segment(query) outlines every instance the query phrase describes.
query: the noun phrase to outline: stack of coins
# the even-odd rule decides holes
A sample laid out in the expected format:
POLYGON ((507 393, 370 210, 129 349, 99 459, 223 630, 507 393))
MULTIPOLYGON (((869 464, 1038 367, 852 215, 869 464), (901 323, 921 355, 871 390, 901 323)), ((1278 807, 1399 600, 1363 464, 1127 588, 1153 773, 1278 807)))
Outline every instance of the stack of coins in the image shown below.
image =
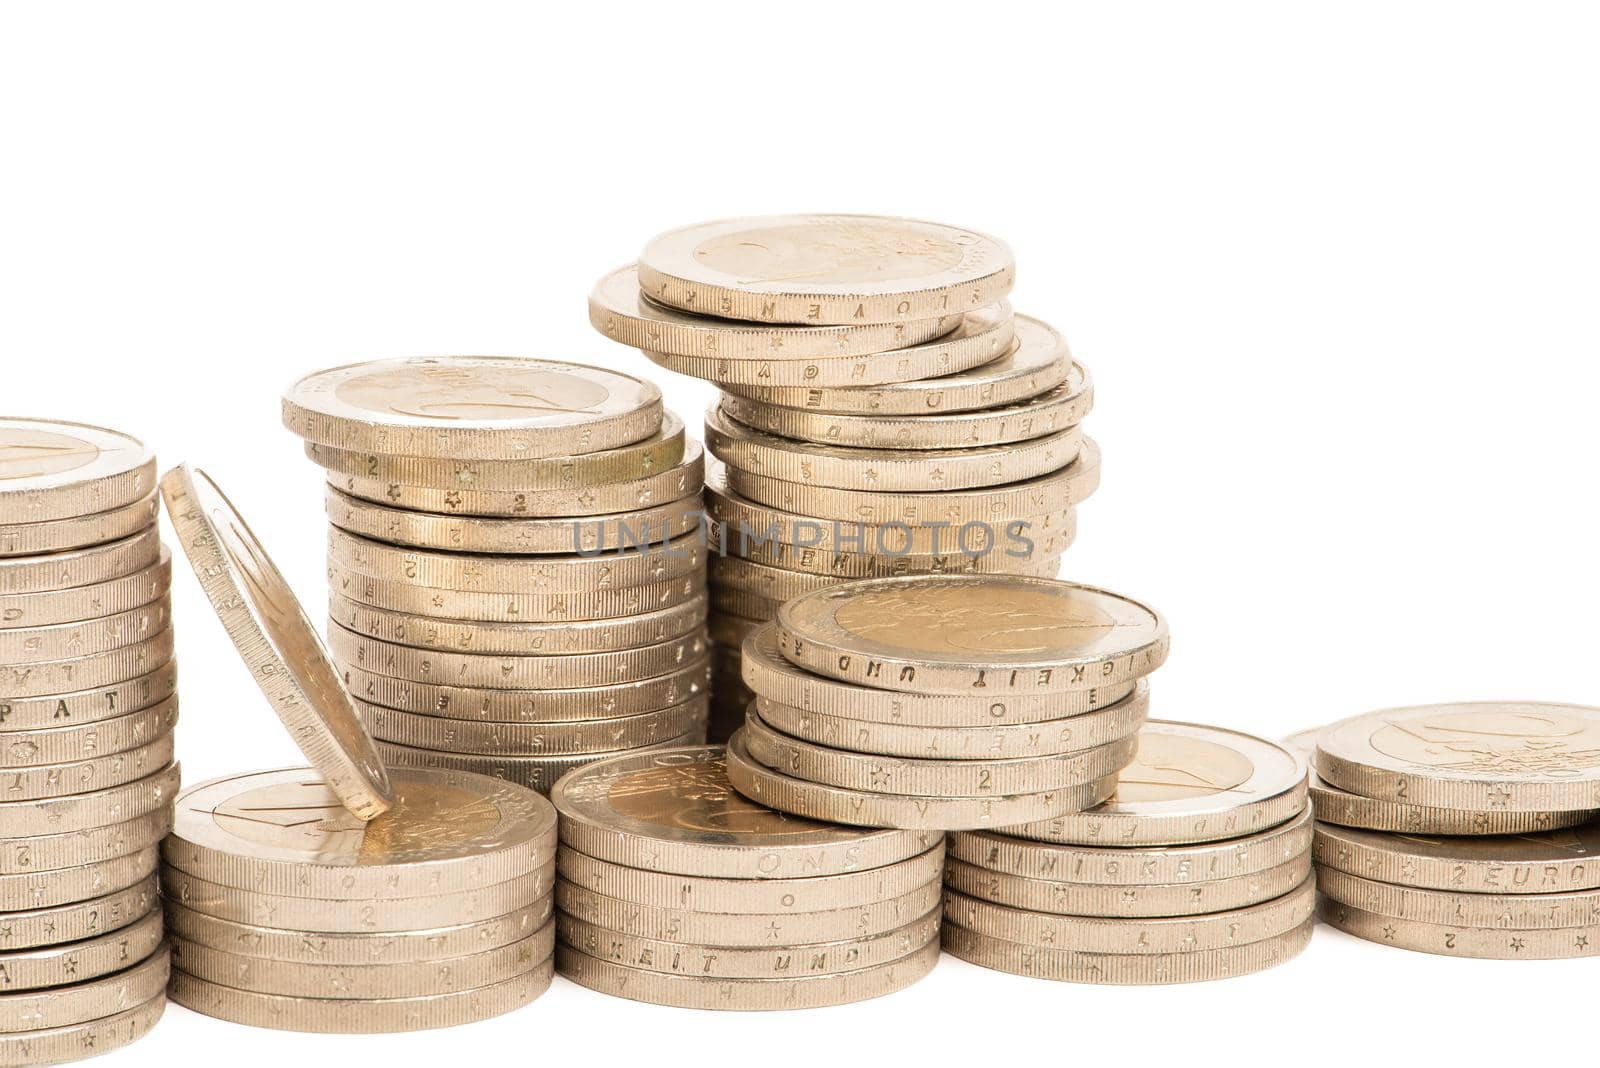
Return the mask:
POLYGON ((171 824, 180 771, 173 761, 177 697, 169 596, 171 561, 158 536, 154 457, 140 442, 114 431, 61 422, 0 419, 0 783, 0 1064, 41 1064, 77 1059, 128 1043, 144 1034, 162 1015, 168 966, 156 889, 156 846, 171 824))
POLYGON ((939 877, 944 855, 943 835, 908 831, 866 831, 789 816, 752 803, 732 790, 721 745, 618 756, 567 775, 551 794, 560 815, 557 970, 582 986, 633 1000, 691 1008, 762 1010, 816 1007, 864 1000, 901 990, 931 971, 939 955, 939 877))
POLYGON ((394 360, 338 368, 311 375, 291 387, 283 400, 284 423, 307 441, 307 454, 328 471, 330 646, 390 766, 455 768, 489 774, 544 791, 566 770, 612 752, 698 741, 704 737, 710 667, 705 634, 704 548, 699 516, 702 454, 651 384, 608 370, 540 360, 460 357, 394 360))
POLYGON ((555 812, 545 798, 520 786, 465 772, 406 769, 393 772, 393 806, 366 824, 351 814, 316 770, 291 768, 218 779, 188 790, 179 798, 176 828, 162 847, 162 876, 173 957, 172 999, 189 1009, 234 1022, 288 1030, 351 1033, 399 1031, 448 1026, 496 1016, 526 1004, 547 989, 553 972, 552 888, 555 862, 555 812))
POLYGON ((1132 760, 1149 701, 1145 677, 1164 661, 1169 643, 1165 623, 1152 609, 1120 595, 1050 579, 995 575, 907 577, 856 581, 801 596, 781 606, 776 625, 759 631, 744 647, 745 678, 756 697, 745 725, 729 743, 730 776, 736 788, 760 803, 800 815, 854 825, 954 830, 1003 827, 1042 820, 1092 807, 1111 794, 1119 770, 1132 760))
POLYGON ((741 644, 784 601, 845 579, 919 573, 979 572, 1053 575, 1075 531, 1075 508, 1099 483, 1099 453, 1079 428, 1093 401, 1090 379, 1049 324, 1013 313, 1004 299, 1014 279, 1013 254, 1000 240, 972 231, 908 219, 809 215, 719 221, 674 231, 651 240, 638 262, 602 278, 590 296, 590 321, 610 338, 640 348, 660 366, 712 381, 724 391, 704 419, 709 466, 705 501, 715 550, 710 566, 711 634, 718 648, 711 737, 721 739, 737 727, 751 695, 739 682, 741 644))
POLYGON ((1100 984, 1156 984, 1218 979, 1269 968, 1300 952, 1312 936, 1315 888, 1311 877, 1311 827, 1304 762, 1284 748, 1254 737, 1211 727, 1151 720, 1140 733, 1138 759, 1121 773, 1115 796, 1096 809, 1022 827, 952 834, 946 876, 944 948, 952 954, 979 965, 1026 976, 1100 984))
POLYGON ((1313 750, 1316 865, 1320 915, 1330 925, 1369 941, 1428 953, 1477 958, 1543 959, 1600 955, 1600 776, 1600 708, 1539 703, 1493 702, 1398 708, 1360 716, 1290 739, 1313 750))

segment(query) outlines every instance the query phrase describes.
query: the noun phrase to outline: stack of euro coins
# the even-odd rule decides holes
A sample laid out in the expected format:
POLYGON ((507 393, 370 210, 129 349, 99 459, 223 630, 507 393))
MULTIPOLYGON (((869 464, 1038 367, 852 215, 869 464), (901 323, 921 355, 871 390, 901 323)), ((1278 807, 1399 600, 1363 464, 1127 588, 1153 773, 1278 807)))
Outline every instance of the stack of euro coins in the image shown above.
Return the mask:
POLYGON ((1044 820, 1092 807, 1111 795, 1118 773, 1134 756, 1149 697, 1146 677, 1164 661, 1168 646, 1167 625, 1153 609, 1122 595, 1052 579, 1003 575, 899 577, 845 583, 794 599, 780 607, 776 624, 755 634, 744 648, 745 678, 758 697, 747 711, 747 723, 729 742, 729 774, 736 788, 761 804, 811 818, 863 826, 956 830, 999 828, 1044 820))
POLYGON ((555 814, 547 799, 523 787, 471 773, 422 769, 394 770, 391 808, 363 824, 312 768, 247 773, 194 786, 180 797, 175 830, 162 846, 162 878, 173 959, 172 999, 189 1009, 233 1022, 296 1031, 355 1033, 403 1031, 455 1025, 500 1015, 534 1000, 552 979, 555 814))
POLYGON ((1600 754, 1600 708, 1529 702, 1486 702, 1398 708, 1356 717, 1291 739, 1312 751, 1319 912, 1325 922, 1350 934, 1384 945, 1449 956, 1506 959, 1576 958, 1600 955, 1600 754))
POLYGON ((821 1007, 873 998, 903 989, 927 974, 939 958, 939 876, 944 856, 944 836, 937 833, 853 828, 785 815, 742 798, 730 785, 723 746, 705 746, 618 756, 569 773, 551 794, 561 818, 557 892, 557 969, 572 981, 600 992, 650 1003, 689 1008, 763 1010, 821 1007))
POLYGON ((1304 762, 1295 753, 1265 740, 1220 728, 1152 720, 1139 733, 1137 759, 1120 773, 1114 797, 1093 809, 1019 827, 951 834, 946 876, 944 945, 947 951, 974 964, 1026 976, 1098 984, 1162 984, 1219 979, 1261 970, 1289 960, 1308 944, 1315 921, 1311 857, 1312 828, 1304 762))
POLYGON ((1075 531, 1075 509, 1099 484, 1099 452, 1080 430, 1094 399, 1090 378, 1054 327, 1014 313, 1005 299, 1015 278, 1012 253, 1002 241, 970 230, 915 220, 861 216, 807 215, 727 220, 674 230, 648 242, 638 262, 603 277, 590 295, 590 321, 611 339, 637 347, 662 367, 715 382, 722 392, 704 419, 709 464, 705 500, 714 549, 710 565, 711 633, 718 649, 711 736, 721 739, 738 726, 752 694, 739 683, 741 645, 786 600, 846 579, 904 574, 970 572, 1054 575, 1075 531))
POLYGON ((163 1013, 168 963, 156 885, 157 845, 170 827, 180 771, 173 761, 177 697, 169 598, 171 560, 158 535, 154 457, 141 443, 121 433, 67 422, 0 418, 0 822, 0 1064, 42 1064, 76 1059, 126 1044, 147 1032, 163 1013))
POLYGON ((291 386, 284 399, 284 423, 306 440, 307 455, 328 471, 330 646, 387 764, 480 771, 546 792, 563 772, 611 752, 703 741, 710 669, 705 629, 704 536, 699 523, 702 453, 652 384, 604 369, 541 360, 461 357, 383 361, 318 372, 291 386))

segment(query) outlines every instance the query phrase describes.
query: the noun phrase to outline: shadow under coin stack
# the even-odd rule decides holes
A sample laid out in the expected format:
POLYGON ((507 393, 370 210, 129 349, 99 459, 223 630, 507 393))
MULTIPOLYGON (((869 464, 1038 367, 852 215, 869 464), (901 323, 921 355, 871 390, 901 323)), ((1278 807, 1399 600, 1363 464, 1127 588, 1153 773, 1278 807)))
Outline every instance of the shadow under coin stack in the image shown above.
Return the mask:
POLYGON ((384 758, 391 766, 452 768, 489 774, 546 792, 563 772, 611 752, 703 741, 710 669, 705 633, 704 545, 699 516, 703 468, 700 448, 650 383, 598 368, 540 360, 458 357, 385 361, 321 371, 292 386, 284 398, 284 424, 307 441, 308 456, 328 471, 330 645, 384 758))
POLYGON ((557 968, 572 981, 600 992, 649 1003, 692 1008, 747 1010, 797 1009, 849 1003, 893 993, 924 977, 939 959, 939 876, 944 854, 943 835, 924 832, 856 829, 788 816, 747 801, 729 785, 723 747, 713 745, 615 757, 568 774, 551 794, 560 815, 557 968))
POLYGON ((1600 708, 1523 702, 1487 702, 1402 708, 1359 716, 1289 740, 1314 749, 1315 852, 1320 916, 1329 924, 1362 939, 1416 951, 1460 957, 1515 959, 1575 958, 1600 955, 1600 789, 1600 708))
POLYGON ((1165 623, 1153 610, 1120 595, 1050 579, 986 575, 909 577, 858 581, 801 596, 779 608, 777 625, 760 630, 744 647, 745 678, 756 695, 745 726, 729 741, 729 774, 736 789, 756 801, 790 813, 852 825, 950 830, 1003 827, 1042 820, 1092 807, 1110 795, 1119 770, 1132 760, 1148 704, 1146 676, 1164 661, 1169 645, 1165 623))
POLYGON ((590 297, 590 321, 610 338, 642 349, 658 365, 716 383, 724 392, 704 420, 709 463, 705 501, 714 544, 710 565, 711 635, 716 647, 711 737, 723 739, 740 724, 751 694, 739 681, 742 642, 785 601, 847 579, 918 573, 978 572, 1053 575, 1075 532, 1075 509, 1099 484, 1099 455, 1079 426, 1093 403, 1090 380, 1053 327, 1013 313, 1004 299, 1015 277, 1011 251, 1000 241, 972 231, 908 219, 811 215, 717 221, 660 235, 646 246, 639 262, 602 278, 590 297))
POLYGON ((1297 955, 1310 941, 1315 919, 1311 861, 1312 819, 1307 802, 1305 764, 1291 752, 1259 738, 1206 726, 1150 720, 1139 733, 1137 760, 1120 773, 1115 796, 1096 808, 1031 825, 951 835, 946 877, 944 949, 974 964, 1026 976, 1096 984, 1159 984, 1221 979, 1269 968, 1297 955))
POLYGON ((154 458, 141 443, 113 431, 63 422, 0 418, 0 1065, 71 1061, 123 1046, 147 1033, 164 1011, 168 966, 156 882, 157 844, 171 826, 180 770, 173 761, 177 698, 169 597, 171 561, 158 533, 154 458))

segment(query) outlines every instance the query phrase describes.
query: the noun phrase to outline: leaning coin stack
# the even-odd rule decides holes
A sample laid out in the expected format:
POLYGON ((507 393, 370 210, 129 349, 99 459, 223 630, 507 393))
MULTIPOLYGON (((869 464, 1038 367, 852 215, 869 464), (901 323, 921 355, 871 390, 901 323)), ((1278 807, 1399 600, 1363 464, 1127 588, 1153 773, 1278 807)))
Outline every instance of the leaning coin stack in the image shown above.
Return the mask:
POLYGON ((777 623, 754 634, 744 648, 745 678, 757 696, 745 725, 729 742, 729 774, 736 788, 754 800, 786 812, 852 825, 951 830, 1006 827, 1066 815, 1098 804, 1112 792, 1118 772, 1132 760, 1149 700, 1145 677, 1164 661, 1168 646, 1166 623, 1153 610, 1121 595, 1046 578, 996 575, 905 577, 856 581, 800 596, 779 608, 777 623))
POLYGON ((729 784, 723 746, 707 746, 622 755, 568 773, 551 794, 561 817, 557 891, 557 970, 581 986, 635 1000, 680 1007, 753 1010, 808 1008, 859 1001, 904 989, 932 970, 939 955, 939 875, 945 853, 942 833, 863 830, 789 816, 750 802, 729 784))
POLYGON ((178 714, 170 614, 170 557, 159 541, 154 459, 141 443, 113 431, 61 422, 3 418, 0 422, 0 826, 0 1064, 45 1064, 77 1059, 127 1044, 147 1032, 162 1015, 168 966, 156 888, 156 846, 171 826, 179 776, 171 734, 178 714))
POLYGON ((283 402, 285 424, 306 440, 307 455, 328 470, 330 646, 390 766, 452 768, 489 774, 544 791, 565 771, 612 752, 703 740, 710 668, 705 633, 704 549, 699 517, 703 464, 699 448, 650 383, 602 369, 541 360, 457 357, 385 361, 326 370, 292 385, 283 402))
POLYGON ((1120 774, 1115 795, 1097 808, 1022 827, 952 834, 946 876, 945 950, 974 964, 1027 976, 1098 984, 1158 984, 1220 979, 1269 968, 1301 952, 1313 934, 1315 889, 1311 876, 1312 819, 1307 803, 1305 764, 1296 755, 1267 741, 1219 728, 1150 720, 1138 735, 1138 758, 1120 774))
POLYGON ((1600 797, 1600 708, 1521 702, 1487 702, 1392 709, 1353 718, 1291 739, 1314 750, 1315 853, 1320 913, 1325 922, 1362 939, 1427 953, 1476 958, 1547 959, 1600 956, 1600 797))
POLYGON ((222 778, 188 790, 179 798, 176 828, 162 847, 162 876, 173 957, 172 999, 189 1009, 234 1022, 288 1030, 351 1033, 400 1031, 449 1026, 499 1015, 532 1001, 548 987, 553 971, 552 887, 555 861, 555 813, 547 800, 526 788, 466 772, 413 769, 394 770, 392 807, 366 824, 353 815, 315 769, 288 769, 222 778))
POLYGON ((1014 280, 1013 254, 1001 241, 972 231, 910 219, 809 215, 719 221, 670 232, 650 241, 638 262, 603 277, 590 296, 590 321, 610 338, 640 348, 660 366, 714 382, 724 391, 704 419, 709 464, 705 500, 715 552, 710 563, 711 633, 718 649, 712 736, 723 737, 739 724, 751 694, 738 683, 740 645, 784 601, 845 579, 916 573, 979 572, 1054 575, 1075 530, 1075 508, 1099 483, 1099 453, 1079 428, 1093 401, 1089 376, 1049 324, 1013 313, 1005 300, 1014 280))

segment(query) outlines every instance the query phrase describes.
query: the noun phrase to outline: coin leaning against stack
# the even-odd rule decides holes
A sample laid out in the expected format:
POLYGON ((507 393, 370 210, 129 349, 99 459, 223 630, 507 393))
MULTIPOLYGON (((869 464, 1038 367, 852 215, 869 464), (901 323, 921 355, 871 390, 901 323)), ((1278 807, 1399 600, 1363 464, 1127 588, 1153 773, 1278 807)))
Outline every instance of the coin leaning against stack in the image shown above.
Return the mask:
POLYGON ((306 440, 306 454, 328 471, 330 646, 385 760, 392 766, 453 768, 490 774, 546 792, 563 772, 612 752, 700 741, 704 736, 710 668, 705 632, 704 548, 699 513, 704 468, 700 450, 649 383, 603 369, 550 361, 483 357, 385 360, 318 372, 291 386, 283 399, 284 424, 306 440))
POLYGON ((947 951, 974 964, 1027 976, 1099 984, 1156 984, 1221 979, 1271 967, 1295 955, 1309 942, 1315 920, 1311 858, 1312 822, 1307 800, 1305 764, 1289 750, 1247 735, 1199 725, 1150 720, 1138 735, 1138 757, 1120 773, 1114 796, 1096 808, 1029 825, 951 834, 946 875, 944 947, 947 951))
POLYGON ((0 806, 0 1065, 71 1061, 126 1044, 147 1033, 164 1011, 167 961, 156 883, 156 846, 170 827, 180 772, 172 757, 177 704, 170 603, 171 558, 159 537, 154 458, 140 442, 117 432, 72 423, 0 418, 0 778, 6 784, 0 806))
POLYGON ((1075 532, 1076 508, 1099 484, 1099 453, 1080 428, 1094 400, 1090 378, 1056 330, 1040 320, 1014 315, 1005 299, 1014 281, 1013 256, 1005 243, 981 233, 919 220, 851 215, 799 215, 715 221, 662 234, 647 244, 638 262, 601 278, 588 299, 591 323, 614 341, 637 347, 662 367, 715 382, 723 392, 705 416, 712 636, 716 649, 711 737, 720 741, 738 727, 752 694, 739 682, 741 643, 785 601, 847 579, 901 574, 965 572, 1053 575, 1075 532))
POLYGON ((1311 753, 1319 914, 1331 925, 1363 939, 1426 953, 1496 959, 1553 959, 1600 955, 1600 738, 1600 708, 1532 702, 1483 702, 1397 708, 1359 716, 1289 739, 1311 753))
POLYGON ((1168 647, 1167 625, 1155 611, 1119 594, 1045 578, 998 575, 960 575, 871 579, 842 584, 786 602, 774 624, 757 632, 743 647, 744 678, 755 695, 744 726, 729 742, 729 775, 736 789, 762 804, 803 816, 861 826, 954 830, 1003 827, 1049 819, 1094 806, 1110 795, 1118 772, 1131 761, 1149 700, 1146 677, 1164 661, 1168 647))
POLYGON ((624 998, 679 1007, 744 1010, 811 1008, 864 1000, 901 990, 931 971, 939 955, 939 876, 945 852, 942 833, 858 829, 786 815, 744 799, 730 786, 723 746, 703 746, 616 756, 567 774, 551 793, 561 817, 557 893, 557 969, 579 985, 624 998))

